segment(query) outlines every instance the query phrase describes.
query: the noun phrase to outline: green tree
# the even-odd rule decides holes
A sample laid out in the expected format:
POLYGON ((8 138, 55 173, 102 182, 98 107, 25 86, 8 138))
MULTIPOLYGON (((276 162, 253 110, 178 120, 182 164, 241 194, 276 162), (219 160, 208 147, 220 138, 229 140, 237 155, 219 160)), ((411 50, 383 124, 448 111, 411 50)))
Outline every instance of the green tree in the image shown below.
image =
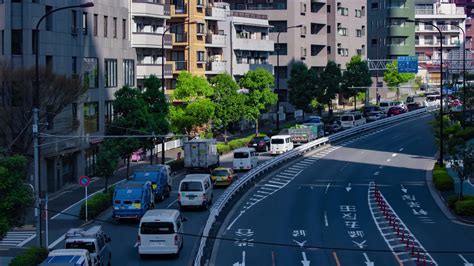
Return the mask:
POLYGON ((329 106, 329 115, 332 119, 333 108, 332 101, 336 98, 336 94, 340 91, 340 84, 342 80, 342 76, 340 67, 333 61, 328 61, 328 62, 324 70, 320 75, 320 79, 319 86, 316 92, 318 102, 329 106))
POLYGON ((256 135, 258 135, 258 120, 261 113, 269 109, 273 105, 277 102, 278 96, 269 89, 274 86, 274 79, 273 75, 269 72, 262 68, 258 68, 253 71, 249 71, 241 78, 239 82, 241 87, 248 89, 248 93, 246 99, 246 105, 244 111, 244 117, 249 120, 254 120, 256 124, 256 135))
POLYGON ((209 130, 209 125, 214 116, 215 104, 210 99, 214 93, 214 89, 203 76, 195 76, 187 72, 181 72, 177 80, 177 84, 176 89, 172 95, 172 99, 179 103, 175 106, 171 106, 169 118, 170 118, 171 130, 176 133, 180 133, 192 136, 198 135, 203 131, 209 130))
POLYGON ((316 90, 317 84, 317 78, 318 74, 314 71, 308 69, 308 68, 305 64, 301 62, 297 62, 291 66, 290 78, 287 83, 289 90, 289 102, 299 109, 303 109, 303 116, 305 112, 310 112, 312 108, 311 106, 311 102, 315 97, 316 90))
MULTIPOLYGON (((147 131, 159 135, 165 135, 170 131, 170 126, 167 118, 169 114, 169 105, 164 94, 161 89, 161 81, 156 76, 152 75, 144 79, 144 91, 142 95, 147 107, 149 115, 149 120, 148 124, 147 131)), ((145 149, 150 150, 150 164, 153 164, 153 151, 156 144, 157 144, 155 139, 146 139, 144 143, 145 149)), ((166 141, 163 137, 160 141, 166 141)))
POLYGON ((452 148, 453 152, 451 155, 452 159, 452 167, 456 172, 460 180, 460 188, 458 200, 463 200, 463 185, 466 180, 471 177, 474 167, 474 144, 469 144, 464 141, 457 145, 452 148))
POLYGON ((399 85, 407 82, 415 78, 415 74, 407 73, 399 73, 398 70, 398 62, 399 61, 395 60, 391 63, 387 64, 387 69, 384 73, 384 77, 383 79, 391 89, 397 88, 397 96, 399 93, 399 88, 398 90, 399 85))
POLYGON ((224 141, 227 145, 227 130, 230 124, 238 121, 242 118, 245 105, 245 95, 238 93, 239 87, 232 77, 232 76, 226 73, 225 73, 214 76, 211 80, 211 84, 214 88, 214 93, 212 100, 215 106, 214 124, 219 128, 224 129, 224 141))
MULTIPOLYGON (((124 86, 115 93, 114 109, 116 117, 112 123, 108 128, 107 133, 111 135, 120 135, 124 136, 142 134, 147 134, 149 126, 150 116, 146 103, 142 95, 142 93, 135 89, 127 86, 124 86)), ((132 153, 142 147, 143 142, 139 138, 129 137, 122 138, 118 138, 114 139, 115 145, 119 154, 122 159, 126 160, 127 166, 127 176, 129 175, 130 157, 132 153)))
POLYGON ((343 75, 343 85, 342 90, 343 88, 342 94, 346 97, 354 97, 354 110, 356 110, 357 99, 356 98, 359 92, 365 92, 364 88, 361 91, 360 87, 371 87, 372 82, 367 62, 362 60, 360 56, 353 56, 350 61, 350 62, 346 64, 346 70, 343 75), (358 87, 360 88, 353 89, 353 87, 358 87))
POLYGON ((24 156, 18 155, 8 156, 4 154, 0 154, 0 239, 7 232, 10 227, 20 225, 24 211, 33 201, 32 191, 26 183, 27 174, 25 169, 27 168, 27 161, 24 156))
POLYGON ((112 177, 118 165, 119 155, 116 144, 112 139, 107 139, 99 146, 99 152, 97 155, 96 163, 97 165, 96 169, 96 174, 100 177, 105 178, 105 182, 104 193, 107 193, 108 188, 109 178, 112 177))

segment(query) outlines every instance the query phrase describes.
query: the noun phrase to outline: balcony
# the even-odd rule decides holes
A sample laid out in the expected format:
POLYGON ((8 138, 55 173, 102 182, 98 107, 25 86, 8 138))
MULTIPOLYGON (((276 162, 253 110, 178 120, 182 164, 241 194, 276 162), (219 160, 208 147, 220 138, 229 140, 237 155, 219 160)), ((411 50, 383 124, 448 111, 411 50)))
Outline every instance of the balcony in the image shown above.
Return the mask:
POLYGON ((188 43, 187 38, 187 34, 185 33, 177 33, 173 35, 172 41, 172 45, 174 46, 178 46, 187 45, 188 43))
POLYGON ((402 8, 396 7, 398 8, 392 7, 394 8, 388 8, 389 12, 389 17, 392 18, 408 18, 413 17, 414 13, 414 10, 409 8, 402 8))
POLYGON ((171 16, 174 17, 179 17, 186 18, 187 16, 187 6, 185 5, 171 5, 170 10, 171 16))
POLYGON ((205 73, 208 74, 217 74, 221 73, 226 72, 226 61, 214 61, 210 62, 207 62, 206 66, 206 70, 205 73))
POLYGON ((222 47, 222 48, 226 47, 226 35, 212 34, 207 34, 206 37, 206 42, 205 46, 208 47, 222 47))
MULTIPOLYGON (((137 48, 157 48, 161 49, 162 47, 162 34, 155 33, 139 32, 133 32, 132 35, 132 47, 137 48)), ((167 33, 164 37, 164 42, 165 48, 169 48, 168 49, 172 48, 172 35, 167 33)))
POLYGON ((242 76, 246 73, 251 70, 255 70, 258 68, 263 68, 273 74, 273 65, 269 64, 261 64, 243 63, 238 63, 233 65, 233 74, 235 75, 242 76))
POLYGON ((415 54, 415 47, 413 46, 407 46, 393 45, 389 45, 389 50, 388 54, 392 56, 406 56, 410 55, 415 54))
POLYGON ((168 18, 170 15, 169 8, 169 4, 165 4, 163 0, 133 0, 132 3, 132 16, 148 17, 163 18, 168 18))
POLYGON ((412 27, 406 26, 405 27, 399 26, 392 26, 390 27, 389 28, 389 35, 392 36, 399 36, 404 37, 411 36, 413 33, 413 25, 412 27))
POLYGON ((206 8, 205 19, 208 20, 224 21, 226 20, 227 12, 225 8, 213 7, 208 7, 206 8))
MULTIPOLYGON (((137 79, 143 79, 151 75, 154 75, 158 77, 161 77, 162 73, 162 65, 160 64, 137 64, 137 79)), ((172 72, 173 68, 172 64, 165 64, 165 69, 164 67, 165 74, 165 78, 171 78, 172 76, 172 72)))
POLYGON ((185 61, 172 61, 172 73, 174 74, 178 74, 182 71, 186 71, 187 69, 187 62, 185 61))
POLYGON ((235 37, 233 44, 233 48, 237 50, 259 51, 264 51, 273 52, 274 50, 274 42, 273 40, 265 39, 257 39, 241 38, 237 37, 236 39, 235 37))

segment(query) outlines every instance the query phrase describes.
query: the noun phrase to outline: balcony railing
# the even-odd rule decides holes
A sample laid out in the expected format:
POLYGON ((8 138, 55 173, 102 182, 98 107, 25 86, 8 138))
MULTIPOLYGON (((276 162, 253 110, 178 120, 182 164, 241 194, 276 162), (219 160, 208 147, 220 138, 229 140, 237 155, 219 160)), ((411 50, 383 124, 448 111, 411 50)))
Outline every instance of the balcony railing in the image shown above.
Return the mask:
POLYGON ((187 62, 185 61, 175 61, 173 62, 174 64, 174 71, 180 71, 187 70, 187 62))
POLYGON ((187 43, 187 34, 185 33, 175 33, 174 36, 174 43, 187 43))
POLYGON ((260 19, 267 20, 268 18, 268 16, 266 15, 256 14, 244 12, 234 11, 230 11, 230 16, 237 17, 251 18, 256 19, 260 19))

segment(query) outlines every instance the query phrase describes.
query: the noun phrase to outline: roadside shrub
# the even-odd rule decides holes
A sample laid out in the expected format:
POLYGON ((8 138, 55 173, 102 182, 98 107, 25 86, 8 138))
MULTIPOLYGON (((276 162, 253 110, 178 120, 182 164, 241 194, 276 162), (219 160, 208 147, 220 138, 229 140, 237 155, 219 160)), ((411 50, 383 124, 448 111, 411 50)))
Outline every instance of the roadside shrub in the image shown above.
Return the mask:
POLYGON ((453 209, 455 208, 455 204, 458 200, 458 197, 460 197, 456 194, 452 194, 448 196, 447 200, 449 208, 453 209))
POLYGON ((474 200, 472 199, 462 199, 464 200, 457 201, 455 204, 455 213, 462 216, 474 216, 474 200))
POLYGON ((237 139, 230 141, 228 144, 231 150, 234 150, 244 146, 248 143, 244 141, 246 140, 244 139, 237 139))
POLYGON ((462 130, 462 129, 457 132, 456 135, 456 136, 465 140, 467 140, 466 141, 471 139, 474 138, 474 127, 467 127, 466 129, 462 130))
MULTIPOLYGON (((255 134, 252 134, 248 136, 243 138, 236 139, 229 141, 227 145, 223 143, 218 143, 217 145, 217 149, 220 154, 224 154, 236 149, 247 146, 248 143, 254 138, 255 134)), ((261 133, 257 136, 267 136, 267 134, 263 133, 261 133)))
POLYGON ((217 150, 219 154, 224 154, 230 152, 231 150, 230 146, 223 143, 218 143, 217 146, 217 150))
POLYGON ((452 191, 454 188, 454 182, 453 178, 449 175, 445 168, 436 168, 436 165, 433 171, 433 182, 436 187, 439 191, 452 191))
POLYGON ((0 213, 0 239, 2 239, 9 229, 9 224, 7 218, 6 220, 6 215, 2 213, 0 213))
MULTIPOLYGON (((109 188, 108 193, 98 193, 88 199, 88 219, 92 219, 96 217, 111 206, 112 206, 112 202, 114 190, 114 188, 109 188)), ((85 202, 83 202, 81 206, 80 213, 80 218, 85 221, 85 202)))
POLYGON ((49 252, 46 248, 40 247, 31 247, 27 249, 24 252, 17 256, 11 261, 9 265, 12 266, 35 266, 39 264, 44 261, 47 257, 49 252))

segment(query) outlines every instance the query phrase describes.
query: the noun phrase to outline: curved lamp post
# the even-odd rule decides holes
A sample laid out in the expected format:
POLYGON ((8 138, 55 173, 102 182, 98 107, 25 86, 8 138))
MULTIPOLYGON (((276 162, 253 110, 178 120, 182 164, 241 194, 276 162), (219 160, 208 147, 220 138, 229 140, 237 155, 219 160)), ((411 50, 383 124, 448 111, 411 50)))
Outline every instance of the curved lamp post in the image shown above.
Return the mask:
POLYGON ((459 25, 451 24, 451 26, 453 26, 461 30, 463 34, 463 47, 462 45, 463 53, 463 94, 462 99, 463 97, 462 104, 462 112, 463 116, 462 123, 463 129, 465 129, 466 125, 465 119, 466 120, 465 114, 466 98, 466 46, 465 48, 466 42, 466 37, 465 30, 461 27, 459 25))

